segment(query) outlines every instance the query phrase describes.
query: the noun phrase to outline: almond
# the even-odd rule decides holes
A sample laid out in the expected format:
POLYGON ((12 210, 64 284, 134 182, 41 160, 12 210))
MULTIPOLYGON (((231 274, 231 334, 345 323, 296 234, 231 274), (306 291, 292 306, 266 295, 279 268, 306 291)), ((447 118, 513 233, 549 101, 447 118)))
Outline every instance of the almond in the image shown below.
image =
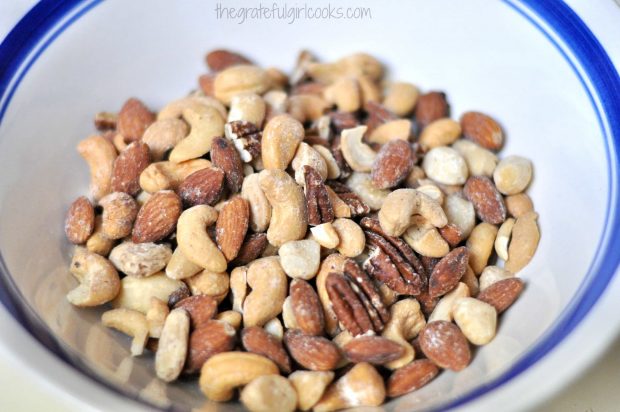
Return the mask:
POLYGON ((94 230, 95 222, 95 212, 92 204, 85 196, 81 196, 72 203, 67 213, 65 221, 65 233, 69 241, 74 244, 82 244, 86 242, 94 230))
POLYGON ((484 176, 472 176, 466 181, 463 192, 467 199, 472 202, 477 215, 482 221, 492 224, 502 224, 506 218, 506 208, 503 197, 489 178, 484 176))
POLYGON ((291 361, 280 340, 266 331, 262 328, 257 326, 252 326, 244 329, 241 334, 241 341, 243 346, 247 351, 264 356, 276 363, 282 372, 287 373, 291 373, 291 361))
POLYGON ((442 368, 447 368, 455 371, 459 371, 465 368, 469 363, 471 359, 471 352, 466 338, 458 327, 452 323, 440 320, 428 323, 420 333, 419 343, 422 350, 426 357, 442 368))
POLYGON ((290 285, 291 308, 295 317, 296 322, 298 326, 305 334, 312 335, 323 335, 325 323, 323 311, 317 294, 309 283, 301 279, 294 279, 290 285))
POLYGON ((228 261, 233 260, 237 255, 242 245, 248 228, 250 211, 248 202, 239 196, 236 196, 224 205, 219 214, 216 224, 216 240, 219 247, 228 261))
POLYGON ((477 297, 477 299, 492 305, 496 310, 499 315, 501 313, 511 306, 521 293, 524 287, 524 282, 517 278, 508 278, 494 283, 481 291, 477 297))
POLYGON ((251 61, 239 54, 223 49, 219 49, 209 52, 206 56, 206 62, 209 68, 214 71, 220 71, 234 65, 245 64, 251 64, 251 61))
POLYGON ((454 289, 466 271, 469 260, 469 250, 465 247, 460 247, 453 250, 441 259, 435 266, 429 278, 429 295, 432 297, 438 297, 443 295, 454 289))
POLYGON ((117 124, 117 130, 125 137, 125 141, 136 141, 140 139, 145 131, 155 120, 155 115, 139 100, 135 98, 130 98, 125 102, 118 115, 117 124))
POLYGON ((250 235, 246 238, 233 262, 231 262, 233 266, 243 266, 255 260, 262 255, 268 244, 266 233, 255 233, 250 235))
POLYGON ((172 191, 167 190, 158 192, 151 196, 139 210, 132 232, 132 240, 134 243, 157 242, 167 237, 174 231, 178 219, 182 211, 182 203, 180 197, 172 191))
POLYGON ((124 192, 134 197, 141 189, 139 182, 140 175, 145 168, 150 164, 150 155, 148 145, 142 142, 133 142, 124 149, 115 160, 113 164, 111 183, 112 192, 124 192))
POLYGON ((217 302, 213 297, 206 295, 195 295, 183 299, 177 302, 174 306, 174 308, 182 308, 186 310, 190 317, 190 324, 192 329, 199 329, 211 319, 217 312, 217 302))
POLYGON ((398 139, 383 145, 373 165, 371 176, 373 184, 376 188, 385 189, 396 187, 409 175, 414 165, 414 153, 409 143, 405 141, 398 139))
POLYGON ((415 117, 419 126, 422 128, 432 122, 441 118, 448 117, 449 111, 449 107, 447 102, 445 93, 441 92, 433 91, 420 96, 416 105, 415 112, 415 117))
POLYGON ((445 226, 439 229, 439 232, 443 238, 447 241, 450 246, 453 247, 457 246, 463 239, 463 235, 461 230, 458 226, 453 223, 450 223, 445 226))
POLYGON ((473 141, 483 147, 490 150, 497 151, 502 147, 504 138, 501 126, 493 119, 487 115, 479 112, 467 112, 462 115, 460 121, 463 135, 468 139, 473 141))
POLYGON ((188 354, 184 369, 184 373, 191 374, 199 372, 205 362, 212 356, 216 354, 233 350, 235 345, 236 337, 236 332, 234 328, 226 322, 218 320, 209 320, 192 332, 189 337, 188 354))
POLYGON ((204 74, 200 76, 198 80, 199 86, 202 91, 205 95, 213 97, 214 95, 214 85, 215 75, 211 74, 204 74))
POLYGON ((347 359, 354 363, 365 362, 378 365, 387 363, 398 359, 404 355, 405 350, 403 346, 389 339, 378 336, 363 336, 355 338, 350 341, 343 347, 343 351, 347 359))
POLYGON ((218 202, 222 194, 224 187, 224 180, 225 174, 221 169, 213 167, 209 167, 197 171, 191 174, 183 180, 178 189, 178 193, 186 206, 190 207, 202 204, 213 205, 218 202))
POLYGON ((231 141, 222 137, 218 137, 213 140, 211 151, 211 160, 214 166, 218 167, 225 173, 226 185, 231 193, 237 193, 241 188, 244 179, 243 164, 239 153, 233 145, 231 141))
POLYGON ((299 330, 290 329, 285 333, 284 340, 287 348, 292 357, 303 367, 310 370, 319 371, 326 371, 335 369, 342 357, 338 347, 332 342, 324 337, 305 335, 299 330))
POLYGON ((389 397, 397 397, 416 390, 424 386, 434 378, 440 371, 434 363, 427 359, 419 359, 393 372, 387 381, 387 393, 389 397))

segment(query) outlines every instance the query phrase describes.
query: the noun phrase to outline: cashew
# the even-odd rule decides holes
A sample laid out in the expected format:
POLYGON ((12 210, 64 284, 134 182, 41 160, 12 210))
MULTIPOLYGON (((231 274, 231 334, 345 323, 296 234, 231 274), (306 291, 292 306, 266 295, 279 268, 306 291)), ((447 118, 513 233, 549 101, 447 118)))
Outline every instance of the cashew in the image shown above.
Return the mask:
POLYGON ((405 350, 404 356, 389 363, 384 366, 390 369, 397 369, 411 362, 415 356, 414 348, 408 342, 416 337, 426 324, 425 319, 419 304, 415 298, 408 298, 397 302, 390 307, 390 319, 386 324, 382 333, 383 337, 390 339, 400 344, 405 350))
POLYGON ((248 293, 247 282, 247 266, 241 266, 233 269, 230 276, 230 287, 232 295, 232 309, 240 313, 243 313, 243 304, 248 293))
POLYGON ((170 161, 174 163, 179 163, 187 160, 199 158, 210 151, 213 139, 216 137, 224 135, 224 121, 220 113, 212 107, 204 106, 199 109, 185 109, 183 112, 183 117, 190 125, 190 133, 174 147, 169 156, 170 161))
POLYGON ((292 384, 284 377, 277 375, 263 375, 254 379, 243 388, 240 394, 240 400, 247 409, 252 412, 270 412, 275 410, 283 412, 292 412, 296 409, 297 401, 297 394, 292 384))
POLYGON ((482 272, 479 277, 479 287, 480 291, 484 290, 493 284, 502 280, 514 277, 514 274, 507 270, 503 268, 496 266, 486 266, 482 272))
POLYGON ((328 173, 327 165, 324 159, 318 152, 305 142, 301 142, 298 147, 295 155, 290 164, 295 172, 295 181, 300 185, 305 186, 305 181, 303 173, 303 166, 306 165, 310 166, 316 170, 324 181, 327 179, 328 173))
POLYGON ((174 381, 180 374, 184 365, 187 356, 188 348, 190 321, 189 315, 185 309, 178 308, 171 311, 167 317, 162 330, 155 356, 155 368, 157 377, 166 382, 174 381))
POLYGON ((102 224, 101 229, 104 236, 110 239, 116 240, 130 235, 132 230, 133 224, 138 212, 138 207, 133 197, 123 192, 115 192, 107 195, 98 202, 103 209, 102 216, 102 224))
POLYGON ((250 227, 255 232, 264 232, 269 226, 272 213, 272 208, 259 183, 259 173, 254 173, 245 177, 242 185, 241 194, 242 197, 247 200, 250 206, 250 227))
POLYGON ((206 269, 185 280, 190 289, 192 295, 205 295, 213 297, 220 304, 228 294, 230 283, 229 275, 225 272, 213 272, 206 269))
POLYGON ((491 177, 498 162, 497 156, 492 152, 469 140, 459 139, 452 146, 452 148, 459 152, 466 162, 470 173, 473 176, 484 176, 491 177))
POLYGON ((419 97, 419 91, 414 85, 404 82, 392 82, 389 86, 386 92, 383 104, 386 108, 398 116, 401 117, 405 116, 411 113, 419 97))
POLYGON ((368 76, 363 75, 356 78, 360 89, 362 98, 362 102, 364 105, 370 102, 380 102, 382 98, 382 91, 378 83, 374 80, 368 76))
POLYGON ((155 297, 151 297, 151 305, 149 309, 146 314, 146 319, 148 326, 149 332, 149 336, 153 338, 159 338, 165 322, 165 320, 168 315, 170 311, 167 303, 155 297))
POLYGON ((511 235, 512 231, 515 221, 516 220, 512 218, 507 218, 504 222, 500 227, 498 231, 496 239, 494 244, 496 253, 497 253, 498 257, 506 261, 508 258, 508 245, 511 235))
POLYGON ((132 356, 138 356, 142 354, 149 335, 149 329, 146 318, 142 313, 133 310, 125 309, 113 309, 103 313, 101 320, 104 326, 116 329, 127 335, 132 336, 131 352, 132 356))
POLYGON ((92 136, 81 141, 77 146, 77 150, 87 163, 90 169, 90 193, 96 201, 111 192, 111 180, 114 161, 118 155, 113 144, 102 136, 92 136))
POLYGON ((335 374, 331 371, 312 371, 298 370, 289 375, 288 379, 292 384, 296 391, 298 400, 297 407, 303 411, 310 410, 320 399, 328 385, 333 381, 335 374))
POLYGON ((468 238, 474 227, 476 222, 476 217, 474 208, 472 203, 455 194, 451 194, 444 199, 443 209, 450 224, 454 224, 460 231, 463 239, 468 238))
POLYGON ((372 148, 362 141, 363 136, 367 130, 367 126, 357 126, 357 127, 343 130, 341 134, 341 148, 343 156, 348 164, 354 171, 361 172, 370 172, 377 154, 372 148))
POLYGON ((346 257, 355 257, 359 255, 364 251, 365 245, 365 236, 360 226, 351 219, 343 218, 337 218, 332 224, 340 240, 336 248, 339 252, 341 254, 346 257))
POLYGON ((324 146, 323 146, 317 144, 312 146, 319 154, 323 159, 325 163, 327 170, 327 179, 336 179, 340 177, 341 171, 339 166, 330 150, 324 146))
POLYGON ((383 379, 373 366, 367 363, 363 362, 357 364, 338 380, 328 387, 321 399, 312 409, 316 412, 325 412, 360 406, 378 406, 382 404, 385 398, 385 387, 383 379))
POLYGON ((118 270, 129 276, 140 277, 144 277, 149 276, 162 270, 166 265, 172 256, 172 252, 170 246, 166 244, 146 243, 135 243, 127 241, 115 247, 111 252, 109 258, 116 268, 118 270))
POLYGON ((507 210, 512 217, 518 218, 534 210, 532 201, 528 195, 524 193, 519 193, 519 194, 507 196, 505 198, 505 202, 507 210))
POLYGON ((393 140, 401 140, 408 141, 411 134, 411 129, 412 125, 410 120, 404 119, 399 119, 395 120, 389 121, 379 126, 373 130, 367 140, 372 143, 385 144, 393 140))
POLYGON ((449 245, 436 228, 432 225, 423 217, 414 215, 412 218, 412 224, 403 235, 403 239, 418 253, 424 256, 431 257, 442 257, 446 255, 450 249, 449 245))
POLYGON ((331 104, 336 105, 339 111, 348 112, 355 112, 360 109, 362 99, 359 85, 356 79, 348 77, 341 77, 323 90, 323 97, 331 104))
POLYGON ((268 242, 275 246, 279 246, 290 240, 297 240, 301 239, 305 236, 307 229, 307 217, 305 197, 303 191, 286 172, 279 170, 263 170, 259 175, 259 180, 260 186, 272 207, 272 214, 269 227, 267 231, 268 242))
POLYGON ((530 160, 520 156, 511 155, 501 160, 498 164, 493 173, 493 179, 498 190, 505 195, 513 195, 522 192, 530 183, 532 176, 532 164, 530 160))
POLYGON ((517 273, 530 262, 538 246, 540 238, 540 234, 536 220, 539 215, 535 212, 529 212, 516 219, 512 230, 512 234, 510 244, 508 250, 508 259, 505 264, 505 268, 513 273, 517 273))
POLYGON ((326 257, 321 264, 316 279, 316 285, 319 298, 323 307, 325 318, 325 329, 330 336, 335 336, 339 331, 338 319, 335 314, 332 308, 331 302, 329 298, 325 284, 325 281, 330 272, 342 272, 344 267, 345 257, 337 253, 335 253, 326 257))
POLYGON ((243 94, 232 96, 227 122, 239 121, 246 121, 252 123, 260 128, 265 117, 266 109, 265 101, 257 94, 250 93, 248 94, 243 94))
POLYGON ((177 225, 177 240, 178 246, 187 259, 193 263, 213 272, 224 272, 227 267, 227 262, 224 256, 211 239, 207 233, 206 228, 216 222, 218 214, 214 208, 206 205, 197 205, 184 211, 179 218, 177 225))
POLYGON ((315 241, 319 243, 323 247, 329 249, 333 249, 337 247, 340 241, 338 233, 335 229, 332 223, 327 222, 311 228, 310 230, 313 237, 315 241))
POLYGON ((492 252, 498 230, 496 226, 485 222, 482 222, 473 229, 466 243, 466 245, 470 252, 469 263, 476 274, 480 274, 485 267, 492 252))
POLYGON ((112 139, 112 142, 117 152, 120 153, 126 149, 128 145, 128 144, 125 139, 125 136, 120 133, 116 133, 112 139))
POLYGON ((102 231, 102 217, 99 215, 95 217, 95 224, 94 231, 88 239, 85 245, 88 251, 98 254, 105 257, 109 254, 115 243, 115 241, 106 237, 102 231))
POLYGON ((453 315, 455 322, 459 327, 467 339, 474 345, 484 345, 490 342, 495 336, 496 331, 497 315, 495 308, 491 305, 474 298, 468 297, 463 297, 456 300, 453 307, 453 315))
POLYGON ((300 329, 296 319, 295 315, 292 309, 290 296, 287 296, 283 303, 282 311, 282 315, 284 326, 288 329, 300 329))
POLYGON ((70 267, 71 272, 81 284, 66 295, 69 302, 76 306, 83 307, 97 306, 108 302, 115 298, 119 293, 121 283, 118 273, 112 264, 105 258, 89 251, 83 247, 76 247, 74 253, 70 267))
POLYGON ((465 283, 469 289, 470 295, 473 296, 477 296, 480 290, 479 280, 470 265, 468 264, 467 268, 465 273, 461 279, 461 282, 465 283))
POLYGON ((459 284, 451 291, 442 297, 437 304, 428 319, 429 323, 434 321, 441 320, 451 322, 452 320, 452 309, 456 300, 462 297, 470 297, 470 291, 467 285, 460 281, 459 284))
POLYGON ((298 145, 303 141, 305 133, 303 125, 292 117, 287 115, 279 115, 270 119, 264 128, 261 143, 261 152, 263 164, 265 169, 274 169, 285 170, 295 155, 298 145))
POLYGON ((429 178, 446 185, 460 185, 465 183, 469 174, 467 165, 463 157, 455 150, 449 147, 441 146, 431 149, 425 156, 422 163, 423 170, 429 178))
POLYGON ((347 186, 356 194, 360 197, 360 199, 370 207, 374 211, 379 210, 382 206, 390 191, 386 189, 377 189, 372 182, 371 174, 367 173, 353 172, 346 182, 347 186))
POLYGON ((211 167, 211 162, 204 159, 193 159, 185 162, 175 163, 168 161, 157 162, 151 164, 144 169, 140 176, 140 185, 143 190, 149 193, 155 193, 162 190, 175 190, 185 178, 196 171, 211 167))
POLYGON ((281 322, 280 322, 279 318, 276 317, 267 322, 263 327, 265 331, 266 331, 271 335, 275 337, 279 340, 282 340, 283 338, 284 333, 284 329, 281 322))
POLYGON ((444 194, 440 188, 436 185, 432 183, 426 183, 419 186, 416 190, 426 195, 440 205, 443 205, 444 201, 444 194))
POLYGON ((418 140, 419 143, 424 150, 428 150, 442 146, 447 146, 455 142, 461 134, 461 127, 459 123, 449 118, 441 118, 430 123, 423 129, 418 140))
POLYGON ((270 79, 265 70, 253 65, 242 64, 229 67, 219 72, 214 81, 214 94, 217 99, 228 105, 231 103, 232 98, 236 95, 241 94, 254 93, 260 95, 266 92, 269 88, 271 83, 270 79))
POLYGON ((310 77, 319 82, 326 84, 330 84, 342 76, 349 76, 353 77, 368 76, 371 80, 376 81, 380 79, 383 74, 383 69, 381 64, 376 59, 369 55, 364 53, 357 53, 340 59, 335 63, 323 63, 309 62, 305 64, 305 68, 310 77))
POLYGON ((199 111, 205 107, 211 107, 217 110, 223 120, 227 118, 227 111, 223 104, 213 97, 193 94, 183 98, 170 102, 158 113, 157 120, 162 120, 174 118, 181 118, 184 110, 189 109, 199 111))
POLYGON ((263 95, 263 99, 268 107, 268 112, 273 115, 284 114, 287 109, 287 96, 286 92, 279 90, 271 90, 263 95))
POLYGON ((197 265, 186 258, 181 249, 177 247, 172 254, 165 269, 166 275, 172 279, 180 280, 192 277, 204 269, 201 266, 197 265))
MULTIPOLYGON (((382 283, 380 283, 378 289, 379 287, 379 292, 381 296, 382 300, 385 304, 388 307, 395 303, 398 299, 399 294, 388 287, 388 286, 382 283)), ((363 262, 359 263, 363 265, 363 262)))
POLYGON ((423 179, 426 179, 426 175, 421 167, 416 165, 417 166, 414 166, 412 170, 405 180, 405 186, 409 188, 415 188, 419 186, 420 185, 419 181, 423 179))
POLYGON ((295 119, 300 122, 305 123, 309 121, 315 121, 325 114, 329 107, 329 103, 325 99, 320 96, 311 94, 301 94, 290 96, 287 100, 287 112, 295 119))
POLYGON ((320 246, 316 241, 308 239, 286 242, 279 248, 278 253, 280 257, 280 263, 285 273, 292 278, 298 278, 306 280, 314 278, 318 271, 320 262, 320 246))
POLYGON ((380 223, 383 230, 390 236, 399 236, 403 234, 412 223, 412 217, 416 215, 422 216, 434 227, 444 227, 448 222, 446 215, 439 204, 426 195, 414 189, 399 189, 390 193, 386 198, 378 214, 380 223))
POLYGON ((157 120, 146 129, 141 140, 149 146, 151 157, 153 161, 158 161, 162 160, 166 152, 175 146, 175 145, 188 135, 188 126, 183 120, 175 118, 167 119, 157 120))
POLYGON ((229 310, 220 313, 216 315, 215 319, 223 321, 227 323, 233 327, 237 331, 240 329, 242 321, 242 316, 240 313, 233 310, 229 310))
POLYGON ((114 308, 124 308, 136 310, 142 313, 146 314, 151 307, 151 298, 155 297, 167 303, 171 294, 176 291, 183 288, 187 288, 183 282, 166 277, 164 273, 160 272, 151 276, 142 278, 132 277, 127 276, 120 281, 120 292, 116 298, 112 303, 114 308))
MULTIPOLYGON (((330 187, 326 185, 325 187, 327 191, 332 207, 334 211, 334 217, 339 218, 347 218, 351 217, 351 209, 330 187)), ((367 178, 368 184, 371 184, 370 174, 362 174, 368 177, 367 178)))
POLYGON ((286 88, 289 84, 289 79, 287 74, 281 70, 273 67, 266 68, 266 73, 270 80, 270 87, 276 89, 282 89, 286 88))
POLYGON ((279 259, 275 257, 269 257, 256 260, 249 265, 246 278, 248 286, 253 290, 248 294, 243 303, 244 327, 255 326, 261 326, 281 313, 283 304, 288 292, 286 275, 279 262, 279 259))

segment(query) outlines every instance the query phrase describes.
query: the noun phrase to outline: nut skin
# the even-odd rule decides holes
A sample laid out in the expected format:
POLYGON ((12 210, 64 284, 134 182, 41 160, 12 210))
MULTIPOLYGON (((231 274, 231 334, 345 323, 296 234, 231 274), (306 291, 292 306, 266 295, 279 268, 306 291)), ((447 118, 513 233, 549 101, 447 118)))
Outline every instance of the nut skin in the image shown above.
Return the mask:
POLYGON ((257 326, 251 326, 243 329, 241 333, 241 342, 245 350, 249 352, 264 356, 276 363, 281 371, 287 374, 291 372, 291 361, 289 356, 283 346, 282 342, 270 334, 262 328, 257 326))
POLYGON ((318 336, 304 335, 301 331, 294 329, 289 329, 284 336, 284 342, 293 359, 303 367, 310 370, 317 371, 327 371, 335 369, 342 357, 339 349, 333 342, 323 337, 318 336))
POLYGON ((524 283, 521 279, 515 278, 508 278, 494 283, 483 290, 478 295, 476 298, 491 305, 495 308, 498 314, 500 314, 513 304, 522 292, 524 287, 524 283))
POLYGON ((72 203, 66 215, 64 228, 67 239, 74 244, 82 244, 86 242, 94 231, 95 225, 95 211, 90 201, 85 196, 81 196, 72 203))
POLYGON ((183 372, 187 374, 197 374, 208 359, 216 354, 233 350, 235 345, 236 339, 235 329, 226 322, 218 320, 208 320, 199 327, 190 333, 188 347, 188 354, 183 372))
POLYGON ((504 138, 501 126, 493 119, 489 116, 479 112, 467 112, 462 115, 460 121, 463 133, 466 138, 473 141, 483 147, 490 150, 496 151, 502 148, 504 138))
POLYGON ((111 190, 114 192, 124 192, 134 197, 140 190, 139 178, 142 172, 150 163, 150 159, 149 148, 147 144, 139 141, 137 141, 128 145, 119 155, 114 161, 111 180, 111 190))
POLYGON ((328 223, 334 221, 334 211, 326 187, 317 171, 310 166, 304 165, 302 168, 305 184, 305 194, 308 217, 308 224, 315 226, 324 223, 328 223))
POLYGON ((218 202, 224 190, 224 185, 225 173, 221 169, 214 167, 210 167, 199 170, 186 177, 179 186, 178 193, 186 207, 190 207, 204 204, 212 206, 218 202))
POLYGON ((182 211, 182 203, 180 197, 175 193, 171 191, 160 191, 151 196, 140 209, 136 218, 132 232, 132 242, 137 243, 154 242, 159 241, 169 236, 176 228, 177 221, 182 211))
POLYGON ((117 126, 118 131, 124 136, 126 140, 131 142, 139 140, 143 135, 145 130, 155 121, 155 116, 141 101, 135 98, 130 98, 125 102, 118 115, 117 126))
POLYGON ((238 253, 236 258, 231 263, 232 266, 240 266, 247 265, 261 256, 268 244, 266 233, 254 233, 248 236, 247 236, 238 253))
POLYGON ((404 348, 399 344, 389 339, 378 336, 361 336, 353 339, 344 345, 343 350, 345 357, 353 363, 366 362, 381 365, 395 360, 401 357, 404 353, 404 348))
POLYGON ((434 268, 429 279, 429 293, 432 298, 437 297, 445 294, 454 289, 465 273, 467 269, 469 258, 469 253, 467 247, 460 247, 453 250, 441 259, 434 268))
POLYGON ((421 359, 414 361, 408 365, 398 369, 391 374, 386 383, 388 396, 394 398, 416 390, 424 386, 437 376, 439 370, 433 362, 427 359, 421 359))
POLYGON ((301 331, 308 335, 312 335, 319 336, 323 334, 325 324, 323 311, 317 294, 309 283, 301 279, 294 279, 290 285, 291 308, 295 317, 297 325, 301 331))
POLYGON ((459 371, 463 369, 470 363, 471 355, 469 345, 466 338, 457 326, 449 322, 439 320, 428 323, 424 329, 420 332, 419 340, 420 346, 426 357, 435 363, 438 367, 459 371))
POLYGON ((414 154, 408 142, 401 140, 394 140, 382 146, 373 165, 371 173, 373 185, 380 189, 392 188, 397 186, 408 176, 412 169, 414 164, 414 154))
POLYGON ((466 198, 473 204, 477 215, 482 221, 493 224, 502 224, 506 218, 506 207, 503 198, 491 180, 484 176, 472 176, 466 182, 463 191, 466 198))

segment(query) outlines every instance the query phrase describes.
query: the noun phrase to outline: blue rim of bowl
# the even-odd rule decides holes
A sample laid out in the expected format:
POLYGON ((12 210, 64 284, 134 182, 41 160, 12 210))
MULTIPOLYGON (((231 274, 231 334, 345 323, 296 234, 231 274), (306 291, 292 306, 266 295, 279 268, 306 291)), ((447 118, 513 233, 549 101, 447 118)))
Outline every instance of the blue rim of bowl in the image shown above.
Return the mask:
MULTIPOLYGON (((553 44, 573 70, 586 90, 598 118, 600 128, 605 138, 607 160, 609 165, 609 193, 605 226, 599 245, 598 251, 585 278, 558 322, 526 353, 509 369, 490 381, 453 400, 449 400, 437 408, 444 410, 463 405, 509 382, 540 360, 573 331, 576 326, 583 320, 604 291, 616 272, 620 259, 620 254, 616 253, 620 248, 620 216, 615 212, 620 199, 618 192, 619 174, 616 159, 620 158, 620 76, 601 45, 589 29, 570 7, 561 1, 513 0, 503 0, 506 4, 535 26, 553 44), (564 47, 537 20, 543 21, 563 43, 564 47), (567 49, 573 56, 568 56, 567 49)), ((13 95, 22 79, 40 55, 70 25, 103 0, 43 0, 31 9, 18 23, 0 46, 0 124, 13 95)), ((37 314, 26 304, 11 278, 0 253, 0 300, 16 320, 49 350, 86 376, 114 391, 137 400, 137 394, 111 384, 89 370, 86 364, 62 346, 37 314)))

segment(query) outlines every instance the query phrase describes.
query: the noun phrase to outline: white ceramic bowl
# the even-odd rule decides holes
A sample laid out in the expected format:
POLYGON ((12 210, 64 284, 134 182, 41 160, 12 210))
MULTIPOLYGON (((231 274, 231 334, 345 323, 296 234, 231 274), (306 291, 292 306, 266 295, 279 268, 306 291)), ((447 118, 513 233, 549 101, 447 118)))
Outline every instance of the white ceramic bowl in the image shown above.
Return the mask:
MULTIPOLYGON (((203 52, 221 46, 241 51, 256 61, 290 70, 298 49, 309 48, 327 60, 358 50, 372 53, 388 64, 391 78, 412 81, 424 90, 446 90, 454 118, 471 109, 487 112, 500 120, 508 134, 503 154, 522 154, 534 160, 535 178, 529 192, 540 215, 542 238, 536 257, 521 274, 528 287, 514 306, 503 316, 495 341, 476 351, 472 364, 460 374, 445 372, 428 387, 386 404, 384 410, 445 409, 450 407, 520 409, 537 400, 581 369, 607 342, 619 326, 605 320, 605 313, 618 313, 620 303, 610 298, 620 287, 614 276, 618 265, 618 146, 620 142, 620 79, 603 49, 581 20, 564 3, 527 0, 483 1, 338 2, 331 7, 370 7, 373 19, 355 20, 247 20, 241 23, 216 17, 215 2, 200 1, 75 1, 43 1, 16 27, 0 48, 0 201, 1 299, 12 315, 50 350, 83 373, 68 370, 57 386, 76 392, 76 380, 91 377, 76 396, 92 406, 98 383, 133 398, 165 408, 188 410, 206 402, 193 383, 183 382, 165 386, 153 381, 151 358, 128 358, 128 339, 97 324, 101 310, 79 310, 70 306, 63 297, 75 284, 67 269, 71 249, 64 239, 62 221, 70 201, 87 190, 88 170, 73 148, 78 141, 93 132, 92 117, 98 110, 116 110, 128 96, 138 96, 154 109, 196 87, 196 78, 204 71, 203 52)), ((4 340, 14 355, 27 357, 16 343, 4 340)), ((249 2, 222 2, 221 7, 250 6, 249 2)), ((43 366, 25 360, 43 376, 50 376, 43 366)), ((49 355, 37 353, 44 365, 50 365, 49 355)), ((232 410, 238 407, 224 404, 217 410, 232 410)))

